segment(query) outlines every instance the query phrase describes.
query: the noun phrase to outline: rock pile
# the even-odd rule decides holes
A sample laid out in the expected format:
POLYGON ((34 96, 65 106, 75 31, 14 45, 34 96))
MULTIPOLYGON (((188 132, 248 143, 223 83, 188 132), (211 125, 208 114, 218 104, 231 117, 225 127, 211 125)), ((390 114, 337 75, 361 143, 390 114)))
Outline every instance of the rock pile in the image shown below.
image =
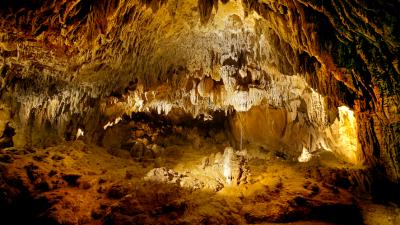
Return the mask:
POLYGON ((193 190, 205 189, 215 191, 219 191, 225 186, 216 179, 209 177, 207 178, 203 176, 197 176, 191 172, 181 173, 172 170, 164 167, 160 168, 155 168, 148 172, 144 178, 145 181, 150 181, 160 183, 172 184, 177 185, 186 189, 193 190))

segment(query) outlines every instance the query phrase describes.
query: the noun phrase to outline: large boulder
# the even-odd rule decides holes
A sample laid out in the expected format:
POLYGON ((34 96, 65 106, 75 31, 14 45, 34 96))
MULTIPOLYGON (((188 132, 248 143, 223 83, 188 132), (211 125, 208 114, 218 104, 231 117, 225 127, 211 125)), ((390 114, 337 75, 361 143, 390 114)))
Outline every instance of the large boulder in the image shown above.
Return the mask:
POLYGON ((4 148, 13 147, 14 145, 13 141, 13 137, 16 133, 14 128, 10 126, 9 122, 7 122, 2 135, 0 138, 0 149, 4 148))

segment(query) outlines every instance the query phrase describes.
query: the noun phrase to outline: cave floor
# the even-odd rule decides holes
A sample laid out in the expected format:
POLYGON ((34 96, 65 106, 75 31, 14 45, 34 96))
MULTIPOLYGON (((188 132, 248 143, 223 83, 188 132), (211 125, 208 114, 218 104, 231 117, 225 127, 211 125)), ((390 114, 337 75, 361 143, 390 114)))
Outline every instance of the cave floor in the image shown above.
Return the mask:
POLYGON ((126 150, 115 150, 111 151, 101 147, 86 144, 82 141, 78 140, 43 149, 26 150, 15 148, 1 150, 1 211, 7 224, 242 224, 400 224, 400 210, 394 206, 373 204, 369 199, 350 194, 356 192, 355 182, 346 178, 352 169, 348 164, 336 162, 332 156, 322 154, 318 159, 305 163, 299 163, 283 155, 254 146, 247 146, 248 172, 246 181, 239 184, 228 184, 214 167, 207 166, 204 161, 224 152, 224 145, 205 145, 195 147, 191 144, 177 145, 166 147, 162 156, 152 160, 134 160, 126 150), (154 168, 161 168, 166 178, 145 179, 154 168), (181 183, 173 181, 177 177, 181 179, 181 183))

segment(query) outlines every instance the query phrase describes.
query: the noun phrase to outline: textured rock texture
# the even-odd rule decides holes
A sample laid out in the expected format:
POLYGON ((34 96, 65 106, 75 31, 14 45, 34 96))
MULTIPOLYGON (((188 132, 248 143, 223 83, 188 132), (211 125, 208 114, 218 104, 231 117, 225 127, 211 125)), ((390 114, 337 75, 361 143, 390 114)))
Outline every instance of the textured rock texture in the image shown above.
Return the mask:
POLYGON ((400 6, 398 1, 371 1, 261 0, 225 1, 131 0, 121 1, 63 0, 25 0, 21 1, 1 1, 0 6, 0 81, 2 110, 11 113, 7 116, 15 123, 17 133, 14 144, 29 145, 37 143, 51 144, 55 137, 48 138, 50 134, 68 139, 80 128, 84 130, 87 139, 97 140, 106 123, 125 113, 150 110, 167 113, 177 108, 197 116, 211 117, 215 110, 245 112, 258 105, 285 110, 288 118, 304 117, 310 134, 316 135, 332 126, 339 115, 337 107, 345 105, 354 110, 360 146, 356 158, 367 165, 379 167, 393 182, 400 180, 400 141, 399 84, 400 26, 397 10, 400 6), (307 98, 305 93, 315 94, 316 98, 307 98))
MULTIPOLYGON (((267 223, 324 224, 363 224, 363 215, 351 191, 359 194, 363 192, 357 189, 368 188, 368 180, 359 173, 360 177, 351 176, 352 170, 336 170, 321 166, 322 158, 315 159, 321 165, 317 168, 313 163, 307 164, 294 163, 289 160, 267 156, 276 153, 267 151, 256 153, 255 148, 247 151, 248 165, 251 175, 247 173, 247 182, 236 185, 239 166, 244 164, 238 155, 231 153, 232 184, 226 183, 221 168, 225 157, 232 149, 224 151, 221 145, 211 145, 209 140, 201 138, 204 146, 199 148, 188 142, 179 147, 184 150, 177 158, 177 149, 172 150, 175 154, 165 154, 163 163, 157 166, 155 162, 139 163, 129 157, 112 155, 104 148, 86 144, 79 140, 43 149, 34 148, 29 151, 17 148, 0 150, 0 214, 3 224, 31 224, 35 225, 52 224, 161 224, 244 224, 267 223), (204 169, 200 166, 204 157, 208 158, 209 162, 204 169), (3 160, 7 155, 11 160, 7 162, 3 160)), ((400 218, 394 213, 376 213, 368 207, 366 224, 372 224, 382 216, 388 221, 392 215, 394 225, 400 218)))

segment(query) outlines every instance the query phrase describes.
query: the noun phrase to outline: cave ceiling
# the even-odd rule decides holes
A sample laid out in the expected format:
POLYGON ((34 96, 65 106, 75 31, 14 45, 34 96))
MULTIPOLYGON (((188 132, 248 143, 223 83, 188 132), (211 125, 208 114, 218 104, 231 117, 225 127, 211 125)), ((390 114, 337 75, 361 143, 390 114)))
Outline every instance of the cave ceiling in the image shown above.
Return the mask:
POLYGON ((292 112, 305 111, 313 123, 322 126, 333 123, 335 117, 339 115, 337 107, 345 105, 354 110, 358 121, 359 140, 365 160, 370 163, 380 162, 387 165, 389 176, 396 180, 400 175, 399 132, 400 128, 399 99, 399 86, 400 24, 396 9, 400 8, 399 1, 370 1, 262 0, 224 1, 212 0, 111 0, 25 0, 21 1, 1 1, 0 8, 1 97, 3 105, 11 110, 19 122, 28 123, 34 114, 37 123, 49 123, 64 127, 71 118, 79 118, 83 124, 99 120, 103 123, 127 113, 152 109, 162 113, 169 113, 175 107, 195 116, 212 114, 216 110, 244 112, 257 105, 268 105, 275 108, 285 108, 292 112))

